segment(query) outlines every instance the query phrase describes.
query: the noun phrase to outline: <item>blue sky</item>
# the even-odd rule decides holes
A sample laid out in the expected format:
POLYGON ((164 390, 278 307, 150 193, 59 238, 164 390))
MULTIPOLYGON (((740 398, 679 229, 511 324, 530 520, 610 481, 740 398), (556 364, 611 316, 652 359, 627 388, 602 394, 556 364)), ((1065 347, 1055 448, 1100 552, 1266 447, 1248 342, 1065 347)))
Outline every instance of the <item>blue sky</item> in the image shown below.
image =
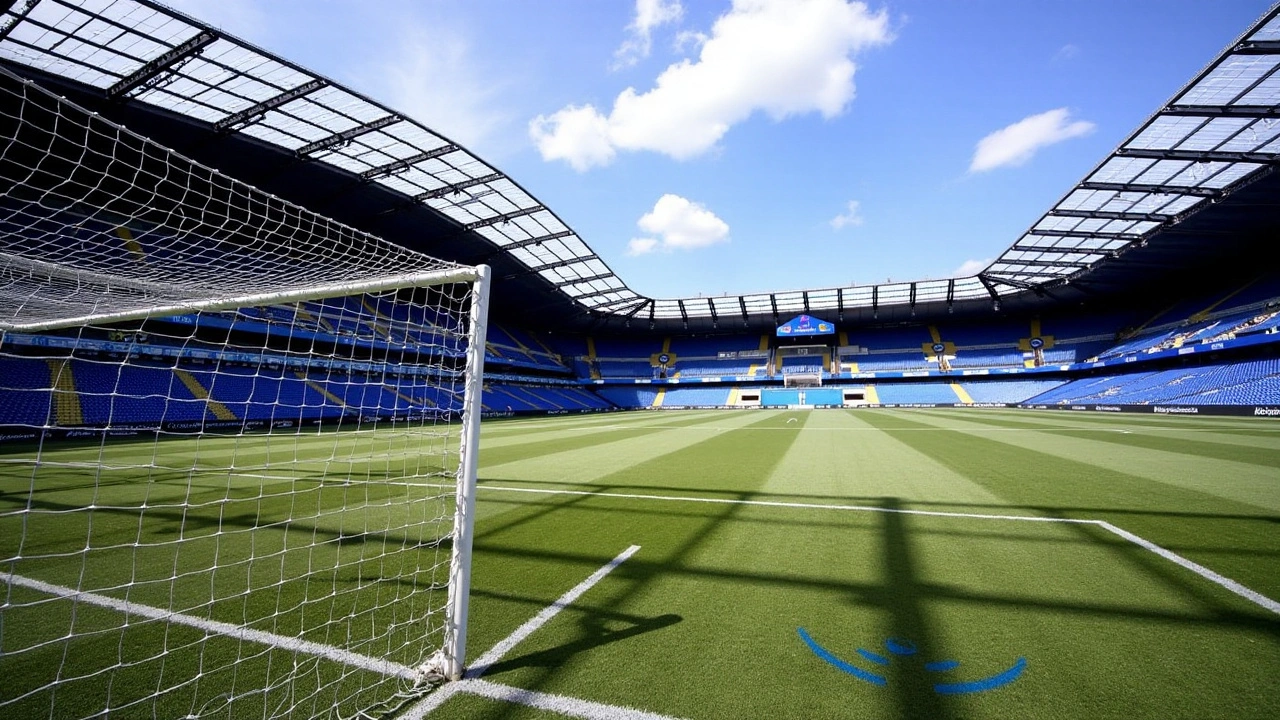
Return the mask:
POLYGON ((1269 7, 1267 0, 1078 0, 1064 4, 1014 0, 903 0, 868 4, 829 0, 172 0, 177 8, 384 102, 461 143, 520 183, 567 222, 635 291, 652 297, 683 297, 972 275, 998 254, 1269 7))

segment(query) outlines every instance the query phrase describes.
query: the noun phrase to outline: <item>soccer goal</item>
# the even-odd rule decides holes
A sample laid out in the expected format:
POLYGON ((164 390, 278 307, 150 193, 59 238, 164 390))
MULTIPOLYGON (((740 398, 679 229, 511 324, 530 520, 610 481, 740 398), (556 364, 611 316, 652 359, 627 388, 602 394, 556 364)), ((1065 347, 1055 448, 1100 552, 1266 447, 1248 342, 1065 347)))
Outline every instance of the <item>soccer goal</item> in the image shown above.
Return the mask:
POLYGON ((440 679, 463 673, 489 270, 441 262, 348 227, 203 167, 0 69, 0 411, 0 717, 371 717, 393 712, 440 679))

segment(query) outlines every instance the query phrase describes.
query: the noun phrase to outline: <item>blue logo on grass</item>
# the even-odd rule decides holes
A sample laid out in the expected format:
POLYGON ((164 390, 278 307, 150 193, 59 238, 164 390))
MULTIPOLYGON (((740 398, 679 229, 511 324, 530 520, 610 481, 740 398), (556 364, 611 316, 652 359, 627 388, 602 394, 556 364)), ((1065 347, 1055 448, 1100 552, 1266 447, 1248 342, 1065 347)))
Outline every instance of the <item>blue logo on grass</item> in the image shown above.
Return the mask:
MULTIPOLYGON (((966 694, 982 692, 995 689, 1011 683, 1021 676, 1027 665, 1025 657, 1019 657, 1008 669, 982 679, 962 682, 937 682, 933 687, 938 694, 966 694)), ((799 636, 818 657, 834 667, 861 680, 877 686, 886 686, 888 681, 885 676, 863 669, 840 658, 819 644, 802 628, 798 628, 799 636)), ((900 638, 890 638, 885 641, 885 647, 891 655, 906 658, 917 654, 917 646, 912 641, 900 638)), ((926 662, 923 666, 926 671, 933 673, 944 673, 958 668, 961 662, 954 660, 926 662)), ((891 664, 891 658, 863 648, 856 648, 857 654, 866 661, 882 667, 891 664)))

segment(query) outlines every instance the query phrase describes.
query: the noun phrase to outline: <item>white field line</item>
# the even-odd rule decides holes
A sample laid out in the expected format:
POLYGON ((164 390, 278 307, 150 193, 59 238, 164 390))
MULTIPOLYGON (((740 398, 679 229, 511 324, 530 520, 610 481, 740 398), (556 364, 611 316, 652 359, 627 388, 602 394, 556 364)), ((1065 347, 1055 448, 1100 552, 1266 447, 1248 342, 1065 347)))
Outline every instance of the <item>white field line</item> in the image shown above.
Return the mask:
MULTIPOLYGON (((640 546, 631 546, 569 591, 483 655, 469 671, 465 680, 445 685, 408 711, 401 720, 418 720, 457 692, 464 692, 589 720, 676 720, 666 716, 574 698, 541 693, 476 679, 513 647, 579 597, 637 551, 640 546)), ((26 588, 76 602, 82 602, 118 611, 124 614, 192 627, 208 633, 254 642, 290 651, 312 655, 365 670, 414 682, 421 680, 419 672, 405 665, 340 649, 336 647, 175 612, 33 579, 0 571, 0 579, 7 584, 26 588)))
POLYGON ((531 488, 522 488, 480 484, 478 489, 507 492, 558 495, 589 496, 609 498, 677 502, 741 505, 788 508, 872 512, 945 517, 1051 523, 1093 524, 1098 521, 1081 519, 989 514, 964 513, 888 508, 868 506, 770 501, 635 494, 531 488))
POLYGON ((115 610, 122 613, 190 627, 209 633, 258 643, 294 652, 318 656, 335 662, 388 676, 394 676, 415 682, 421 677, 417 671, 405 665, 348 651, 331 646, 218 621, 210 620, 72 588, 53 584, 1 571, 0 577, 5 583, 80 602, 115 610))
MULTIPOLYGON (((468 691, 465 683, 469 680, 476 680, 504 655, 596 584, 613 570, 639 550, 640 546, 632 545, 567 592, 482 655, 466 670, 464 681, 446 685, 409 709, 401 716, 401 720, 420 720, 441 705, 456 692, 468 691)), ((590 717, 605 720, 616 717, 628 717, 616 715, 577 715, 577 717, 590 717)))
POLYGON ((1276 614, 1280 614, 1280 603, 1246 587, 1236 581, 1221 575, 1141 537, 1104 521, 1095 521, 1099 526, 1172 562, 1214 583, 1219 585, 1244 598, 1276 614))
POLYGON ((466 673, 466 678, 477 678, 487 672, 491 666, 518 644, 568 606, 639 550, 640 546, 632 545, 613 559, 526 622, 471 664, 466 673))
POLYGON ((557 713, 561 715, 589 720, 674 720, 667 716, 620 706, 613 706, 580 699, 532 691, 493 683, 477 679, 465 679, 459 683, 459 691, 557 713))
POLYGON ((1276 614, 1280 614, 1280 603, 1190 560, 1103 520, 944 512, 868 506, 745 500, 720 498, 707 498, 525 488, 487 485, 478 485, 481 490, 538 494, 586 496, 671 502, 684 502, 863 512, 888 513, 926 516, 992 520, 1096 525, 1181 566, 1247 600, 1276 614))

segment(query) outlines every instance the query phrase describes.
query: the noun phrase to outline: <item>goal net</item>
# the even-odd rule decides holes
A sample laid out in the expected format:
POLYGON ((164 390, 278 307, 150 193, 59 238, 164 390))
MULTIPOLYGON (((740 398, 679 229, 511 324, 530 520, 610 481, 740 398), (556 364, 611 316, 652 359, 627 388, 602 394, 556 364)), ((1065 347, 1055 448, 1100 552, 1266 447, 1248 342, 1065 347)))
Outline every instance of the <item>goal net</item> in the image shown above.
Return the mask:
POLYGON ((371 717, 391 712, 441 678, 462 673, 487 295, 487 268, 448 264, 352 229, 203 167, 0 69, 0 611, 0 717, 371 717))
POLYGON ((776 350, 775 357, 784 380, 784 387, 804 388, 821 386, 824 373, 829 363, 830 348, 822 345, 807 345, 803 346, 783 346, 776 350))

